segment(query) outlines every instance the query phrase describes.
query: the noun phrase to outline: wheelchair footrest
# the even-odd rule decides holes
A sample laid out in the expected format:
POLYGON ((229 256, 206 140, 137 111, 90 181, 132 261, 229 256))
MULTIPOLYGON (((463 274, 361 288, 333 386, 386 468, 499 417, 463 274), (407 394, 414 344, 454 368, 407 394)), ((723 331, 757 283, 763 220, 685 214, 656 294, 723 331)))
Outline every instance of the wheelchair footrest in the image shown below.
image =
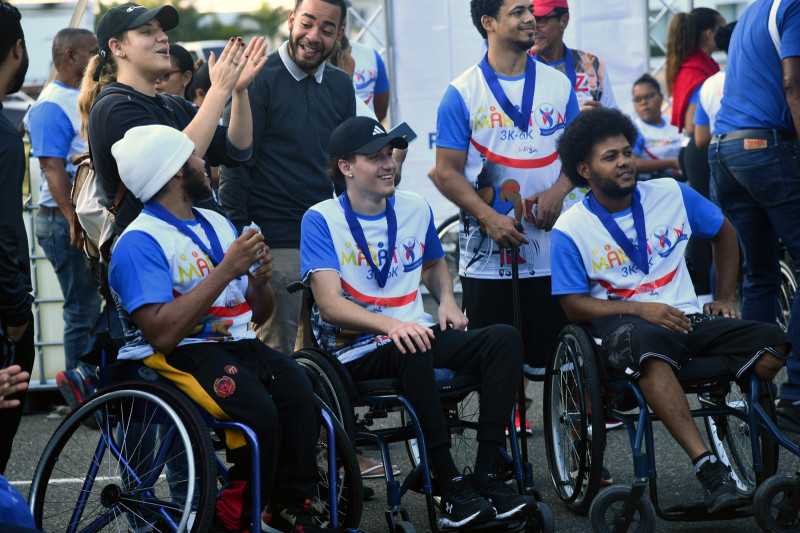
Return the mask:
POLYGON ((665 508, 663 512, 668 515, 685 517, 689 520, 705 520, 726 519, 752 516, 752 502, 742 496, 742 500, 734 505, 721 510, 713 514, 708 513, 705 503, 701 501, 697 502, 691 502, 679 504, 665 508))

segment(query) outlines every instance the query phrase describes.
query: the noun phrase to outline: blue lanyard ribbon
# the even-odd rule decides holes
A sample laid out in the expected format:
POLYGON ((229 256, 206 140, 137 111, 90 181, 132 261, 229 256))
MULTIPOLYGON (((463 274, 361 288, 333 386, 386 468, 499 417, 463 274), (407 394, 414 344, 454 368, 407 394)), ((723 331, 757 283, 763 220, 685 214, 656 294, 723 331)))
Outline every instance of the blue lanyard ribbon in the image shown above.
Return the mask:
POLYGON ((357 245, 365 257, 375 276, 378 283, 381 288, 385 287, 395 250, 397 231, 397 222, 395 213, 391 202, 389 198, 386 199, 386 206, 385 217, 387 221, 388 231, 388 255, 383 267, 379 269, 373 260, 363 229, 357 217, 352 208, 346 190, 342 195, 342 201, 345 217, 352 235, 355 240, 357 245))
MULTIPOLYGON (((565 74, 570 81, 572 89, 577 91, 576 83, 577 85, 577 79, 576 75, 575 64, 570 51, 566 45, 563 45, 564 61, 565 74)), ((544 64, 548 64, 539 56, 533 56, 536 60, 544 64)))
POLYGON ((505 113, 521 131, 527 132, 531 118, 531 114, 535 89, 536 67, 534 60, 530 56, 526 56, 526 65, 525 80, 523 88, 522 104, 519 109, 512 104, 505 93, 498 79, 496 74, 488 62, 488 51, 479 64, 479 66, 493 95, 505 113))
POLYGON ((222 249, 220 241, 211 223, 196 209, 192 207, 192 213, 200 225, 209 241, 211 248, 206 245, 195 232, 191 230, 183 220, 179 219, 171 213, 156 201, 148 201, 144 206, 143 210, 163 221, 168 223, 190 238, 196 244, 207 254, 215 267, 221 263, 224 257, 224 253, 222 249))
POLYGON ((640 193, 638 188, 633 191, 631 209, 635 229, 638 239, 638 245, 634 245, 632 240, 628 238, 616 222, 613 217, 596 199, 590 190, 586 197, 591 208, 601 222, 624 252, 645 275, 649 274, 649 265, 646 233, 643 209, 640 198, 640 193))

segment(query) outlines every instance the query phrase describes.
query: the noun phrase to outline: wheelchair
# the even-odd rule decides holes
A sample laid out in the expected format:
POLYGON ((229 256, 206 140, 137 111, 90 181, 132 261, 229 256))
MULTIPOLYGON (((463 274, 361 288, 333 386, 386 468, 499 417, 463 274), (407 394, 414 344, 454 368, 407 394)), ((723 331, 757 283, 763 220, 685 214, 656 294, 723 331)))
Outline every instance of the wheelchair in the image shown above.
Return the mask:
MULTIPOLYGON (((407 510, 401 506, 401 499, 409 490, 423 494, 426 499, 429 528, 435 532, 442 531, 437 522, 438 487, 430 472, 425 445, 425 437, 414 409, 402 393, 402 385, 399 379, 380 379, 355 382, 340 361, 325 351, 315 347, 296 351, 292 356, 306 371, 312 382, 312 389, 340 421, 346 432, 356 446, 374 445, 380 450, 386 479, 387 507, 385 514, 388 531, 392 533, 411 532, 415 531, 407 510), (401 482, 393 476, 389 443, 404 442, 413 469, 401 482), (387 419, 393 412, 400 412, 400 424, 394 427, 375 427, 376 420, 387 419), (355 415, 355 407, 365 407, 367 412, 355 415)), ((475 439, 477 432, 479 381, 471 376, 457 375, 446 369, 436 369, 439 395, 451 435, 451 454, 460 471, 473 465, 477 446, 475 439)), ((506 480, 515 479, 518 492, 532 494, 537 501, 538 509, 524 516, 470 527, 470 530, 552 532, 555 528, 552 514, 533 485, 532 464, 522 462, 520 447, 516 435, 512 410, 509 414, 510 452, 498 450, 506 467, 506 480)), ((303 290, 309 310, 313 308, 313 297, 308 287, 298 281, 286 287, 291 292, 303 290)))
MULTIPOLYGON (((104 531, 203 532, 209 529, 215 510, 216 495, 227 482, 227 463, 221 442, 213 432, 238 430, 250 446, 253 473, 251 485, 253 533, 261 532, 260 471, 258 443, 255 433, 244 424, 214 419, 169 381, 140 363, 125 364, 120 381, 101 389, 82 403, 60 424, 45 449, 34 474, 28 500, 37 527, 44 531, 86 532, 104 531)), ((362 510, 362 482, 353 447, 340 424, 317 398, 323 418, 317 449, 318 473, 317 494, 310 505, 319 527, 357 528, 362 510)), ((101 383, 108 383, 109 365, 100 368, 101 383)))
MULTIPOLYGON (((667 521, 702 521, 740 518, 754 515, 758 523, 793 524, 795 532, 800 526, 800 481, 788 476, 772 477, 777 469, 779 445, 797 455, 800 449, 781 434, 775 423, 775 406, 771 385, 752 374, 737 382, 718 357, 692 359, 676 374, 686 394, 696 394, 700 407, 691 411, 693 417, 703 417, 711 452, 730 467, 742 498, 741 504, 713 514, 708 514, 703 501, 664 508, 659 503, 654 452, 653 423, 658 418, 648 410, 643 394, 635 381, 615 378, 605 366, 599 363, 598 343, 583 326, 568 325, 561 332, 559 342, 547 367, 544 391, 544 423, 548 463, 553 484, 558 496, 572 513, 589 515, 594 531, 653 531, 657 516, 667 521), (632 449, 635 479, 631 487, 611 487, 598 495, 605 445, 605 420, 621 421, 625 425, 632 449), (787 518, 787 509, 792 501, 794 514, 787 518), (649 500, 643 492, 649 487, 649 500)), ((779 527, 768 531, 790 531, 779 527)))

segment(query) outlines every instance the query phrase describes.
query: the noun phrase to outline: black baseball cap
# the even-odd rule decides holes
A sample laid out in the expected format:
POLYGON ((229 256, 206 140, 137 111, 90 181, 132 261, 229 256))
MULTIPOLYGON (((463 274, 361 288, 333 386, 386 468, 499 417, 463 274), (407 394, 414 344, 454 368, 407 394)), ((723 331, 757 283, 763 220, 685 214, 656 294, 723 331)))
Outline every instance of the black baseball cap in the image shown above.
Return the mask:
POLYGON ((126 31, 140 26, 155 18, 159 21, 163 30, 167 31, 176 27, 179 21, 178 11, 171 5, 166 5, 150 10, 136 3, 128 2, 112 8, 107 11, 97 24, 96 33, 101 56, 105 58, 110 52, 108 45, 109 40, 117 37, 126 31))
POLYGON ((380 123, 371 117, 357 116, 348 119, 335 128, 330 137, 329 144, 329 152, 331 159, 341 158, 349 153, 364 154, 374 154, 390 143, 394 148, 406 149, 409 143, 400 135, 389 135, 380 123))

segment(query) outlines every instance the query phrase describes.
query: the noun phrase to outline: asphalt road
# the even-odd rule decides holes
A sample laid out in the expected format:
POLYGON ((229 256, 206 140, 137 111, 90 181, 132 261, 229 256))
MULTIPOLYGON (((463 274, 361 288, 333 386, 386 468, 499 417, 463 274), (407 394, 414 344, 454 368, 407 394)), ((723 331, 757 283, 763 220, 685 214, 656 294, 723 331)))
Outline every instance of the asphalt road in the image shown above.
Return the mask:
MULTIPOLYGON (((56 396, 37 392, 37 411, 24 417, 16 439, 6 476, 26 497, 32 476, 42 451, 61 420, 61 415, 54 411, 56 396)), ((655 436, 659 493, 662 506, 701 499, 701 491, 689 461, 660 424, 655 425, 655 436)), ((557 531, 587 531, 591 529, 588 518, 571 514, 558 499, 550 481, 542 430, 541 412, 535 407, 541 404, 541 384, 532 384, 534 415, 530 418, 534 430, 528 446, 529 458, 533 465, 535 485, 542 493, 544 500, 553 512, 557 531)), ((612 472, 616 486, 631 484, 633 470, 630 449, 624 430, 615 430, 608 433, 605 464, 612 472)), ((724 532, 729 533, 758 531, 758 526, 752 518, 696 523, 671 523, 659 520, 655 531, 710 532, 724 532)), ((361 527, 367 532, 381 532, 387 530, 384 514, 386 503, 383 479, 365 481, 376 493, 373 499, 365 503, 361 527)), ((408 510, 417 531, 429 531, 424 498, 418 494, 408 493, 402 503, 408 510)), ((411 470, 404 446, 400 443, 391 445, 392 461, 400 465, 404 473, 411 470)), ((779 473, 792 474, 800 469, 800 461, 782 450, 780 460, 779 473)), ((378 454, 373 450, 366 450, 365 454, 377 458, 378 454)))

